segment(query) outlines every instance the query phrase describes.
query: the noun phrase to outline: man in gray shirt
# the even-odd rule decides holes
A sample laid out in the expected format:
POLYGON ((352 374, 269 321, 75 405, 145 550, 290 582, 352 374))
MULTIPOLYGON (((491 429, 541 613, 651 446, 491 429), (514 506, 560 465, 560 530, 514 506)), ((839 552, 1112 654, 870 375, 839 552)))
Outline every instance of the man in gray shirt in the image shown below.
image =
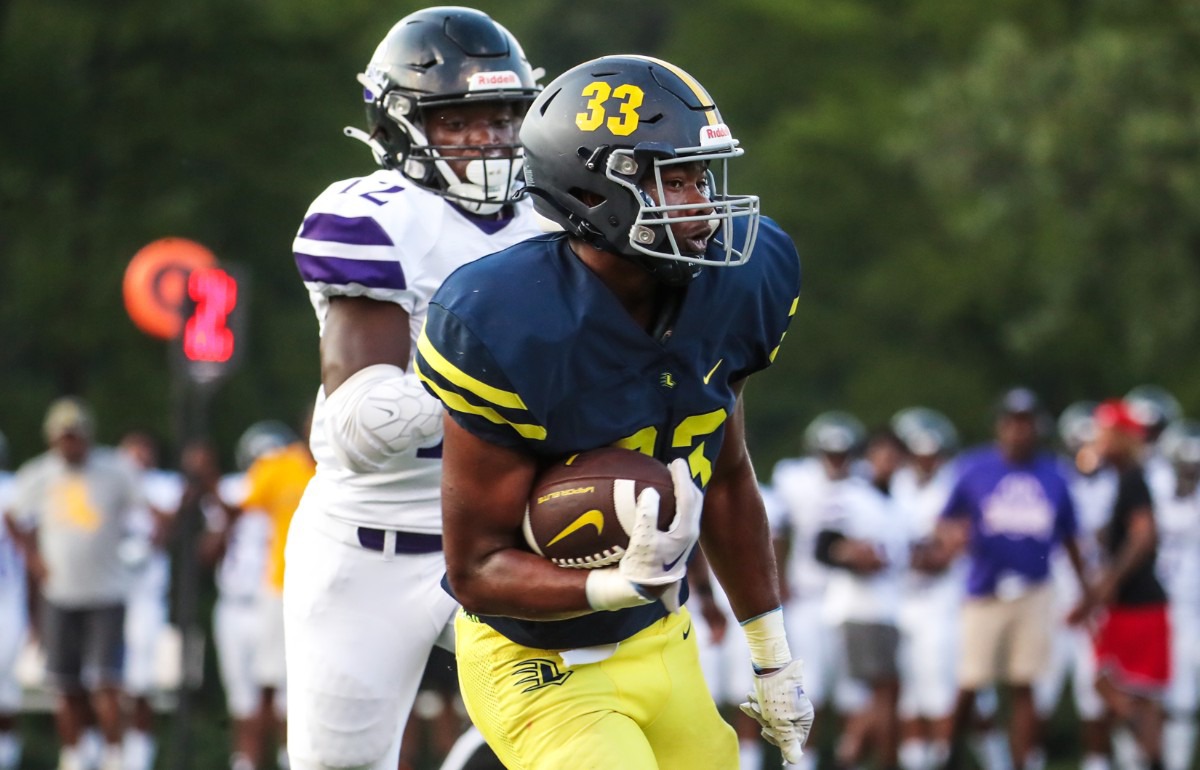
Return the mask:
POLYGON ((48 677, 59 693, 57 721, 61 746, 59 770, 78 770, 81 766, 77 743, 90 703, 107 744, 100 770, 119 770, 122 766, 122 723, 119 700, 123 659, 123 623, 130 572, 120 556, 132 512, 143 504, 133 468, 110 449, 93 447, 93 420, 87 407, 78 399, 66 398, 53 402, 43 425, 49 451, 25 463, 17 472, 11 514, 27 563, 41 593, 40 624, 48 677))

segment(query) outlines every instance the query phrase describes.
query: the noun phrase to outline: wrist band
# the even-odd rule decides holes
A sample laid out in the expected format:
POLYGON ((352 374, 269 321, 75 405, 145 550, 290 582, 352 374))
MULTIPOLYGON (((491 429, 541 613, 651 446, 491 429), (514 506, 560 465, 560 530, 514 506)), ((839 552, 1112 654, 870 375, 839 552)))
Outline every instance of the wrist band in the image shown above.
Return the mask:
POLYGON ((620 574, 616 567, 589 570, 585 586, 586 597, 591 608, 597 610, 617 610, 652 603, 656 599, 642 595, 635 585, 620 574))
POLYGON ((741 623, 749 646, 751 661, 756 670, 786 666, 792 659, 787 639, 781 607, 780 607, 741 623))

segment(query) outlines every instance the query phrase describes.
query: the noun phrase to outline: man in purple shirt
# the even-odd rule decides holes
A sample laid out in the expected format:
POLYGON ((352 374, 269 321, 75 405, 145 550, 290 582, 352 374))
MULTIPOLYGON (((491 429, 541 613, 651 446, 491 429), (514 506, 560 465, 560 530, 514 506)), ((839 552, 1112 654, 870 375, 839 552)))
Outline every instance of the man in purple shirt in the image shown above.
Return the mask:
MULTIPOLYGON (((1039 451, 1040 425, 1044 420, 1037 395, 1025 388, 1013 388, 1002 397, 997 412, 995 445, 965 454, 959 461, 960 475, 937 526, 937 551, 947 562, 964 551, 968 561, 967 594, 961 617, 961 645, 958 670, 959 690, 955 712, 955 736, 962 735, 970 722, 978 690, 994 685, 1005 684, 1011 691, 1010 741, 1014 767, 1023 768, 1038 744, 1038 727, 1031 686, 1049 656, 1054 605, 1049 573, 1051 551, 1062 544, 1086 592, 1082 561, 1075 541, 1076 517, 1063 469, 1052 455, 1039 451)), ((957 766, 958 752, 954 751, 949 766, 957 766)))

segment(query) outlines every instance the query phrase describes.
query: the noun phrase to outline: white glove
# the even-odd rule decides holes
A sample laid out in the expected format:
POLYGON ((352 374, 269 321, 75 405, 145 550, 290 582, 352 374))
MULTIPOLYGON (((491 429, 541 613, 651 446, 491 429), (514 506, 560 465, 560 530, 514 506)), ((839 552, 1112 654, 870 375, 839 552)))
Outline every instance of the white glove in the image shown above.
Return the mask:
POLYGON ((814 709, 802 686, 803 661, 796 659, 783 668, 767 674, 756 674, 754 678, 754 690, 748 694, 748 701, 739 705, 742 711, 753 718, 761 725, 763 739, 780 749, 787 764, 799 764, 803 755, 803 746, 811 729, 814 717, 814 709))
POLYGON ((619 563, 620 574, 634 584, 646 586, 661 586, 680 581, 686 573, 688 556, 699 537, 703 494, 692 481, 690 469, 685 459, 678 458, 668 465, 673 481, 675 501, 675 517, 668 531, 660 531, 657 524, 660 496, 657 490, 650 488, 643 490, 637 500, 634 523, 628 546, 619 563))

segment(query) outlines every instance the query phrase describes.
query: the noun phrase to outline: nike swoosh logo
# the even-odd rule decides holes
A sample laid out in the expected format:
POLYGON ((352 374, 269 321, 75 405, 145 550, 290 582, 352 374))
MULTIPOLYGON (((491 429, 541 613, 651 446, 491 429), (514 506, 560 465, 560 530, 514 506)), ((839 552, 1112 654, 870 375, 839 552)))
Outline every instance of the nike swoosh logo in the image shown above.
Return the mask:
POLYGON ((578 517, 577 519, 567 526, 551 540, 547 544, 547 546, 552 545, 564 538, 584 527, 590 525, 595 527, 598 535, 603 533, 604 518, 603 513, 599 510, 594 509, 586 512, 578 517))
POLYGON ((687 639, 689 636, 692 629, 692 624, 689 622, 687 629, 683 633, 683 639, 687 639))
POLYGON ((721 365, 724 362, 722 357, 717 363, 708 373, 703 379, 703 383, 707 385, 713 375, 721 365))
POLYGON ((664 571, 669 571, 687 554, 687 549, 675 559, 669 562, 663 562, 663 567, 664 571))

